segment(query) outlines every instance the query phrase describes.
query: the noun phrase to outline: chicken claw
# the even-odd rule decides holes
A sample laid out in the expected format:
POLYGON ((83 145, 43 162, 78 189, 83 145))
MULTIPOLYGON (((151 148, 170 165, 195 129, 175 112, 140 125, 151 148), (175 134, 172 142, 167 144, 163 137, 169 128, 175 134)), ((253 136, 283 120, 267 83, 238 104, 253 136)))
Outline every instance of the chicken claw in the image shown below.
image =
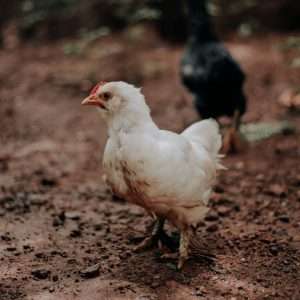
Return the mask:
POLYGON ((176 252, 172 253, 174 252, 170 253, 165 253, 160 256, 160 259, 167 259, 165 260, 170 259, 178 259, 178 253, 176 252))
POLYGON ((164 219, 158 218, 159 219, 155 220, 151 234, 143 240, 140 244, 135 247, 134 248, 134 252, 140 252, 148 249, 152 247, 156 244, 157 244, 160 239, 160 235, 161 235, 163 231, 164 219))

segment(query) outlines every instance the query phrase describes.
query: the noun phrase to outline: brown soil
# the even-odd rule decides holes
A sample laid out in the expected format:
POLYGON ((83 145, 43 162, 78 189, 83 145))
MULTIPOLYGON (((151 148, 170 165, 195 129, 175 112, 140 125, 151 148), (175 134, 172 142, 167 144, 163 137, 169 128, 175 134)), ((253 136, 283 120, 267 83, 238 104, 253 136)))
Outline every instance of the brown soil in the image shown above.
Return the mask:
MULTIPOLYGON (((217 257, 214 264, 195 257, 186 264, 181 272, 176 271, 175 262, 159 260, 159 251, 155 249, 139 254, 131 252, 151 221, 142 209, 110 197, 101 179, 101 156, 106 137, 105 129, 96 111, 80 107, 80 102, 92 85, 99 80, 121 79, 141 85, 151 107, 155 121, 162 127, 178 131, 197 118, 190 99, 181 86, 178 76, 178 65, 182 48, 169 45, 160 40, 150 31, 139 36, 137 31, 108 37, 93 43, 80 56, 65 56, 62 50, 64 42, 46 45, 26 45, 14 50, 0 51, 1 116, 0 180, 0 300, 32 299, 36 300, 79 299, 161 299, 165 300, 218 299, 300 299, 300 260, 299 256, 300 226, 300 134, 277 136, 249 146, 246 152, 225 158, 225 163, 229 170, 222 173, 211 203, 211 211, 198 231, 199 241, 207 251, 217 257)), ((271 35, 244 40, 233 38, 228 42, 229 48, 242 64, 248 75, 247 90, 249 105, 245 121, 289 119, 300 130, 300 119, 279 106, 277 100, 281 92, 299 83, 300 69, 288 67, 291 59, 300 53, 295 50, 281 51, 278 46, 287 36, 271 35)))

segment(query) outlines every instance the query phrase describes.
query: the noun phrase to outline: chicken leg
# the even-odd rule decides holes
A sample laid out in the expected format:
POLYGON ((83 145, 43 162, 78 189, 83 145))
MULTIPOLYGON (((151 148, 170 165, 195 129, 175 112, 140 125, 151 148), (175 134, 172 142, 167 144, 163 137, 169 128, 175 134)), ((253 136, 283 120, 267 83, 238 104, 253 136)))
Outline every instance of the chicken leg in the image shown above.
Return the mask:
POLYGON ((182 231, 180 235, 179 254, 178 252, 170 253, 166 253, 162 255, 161 256, 162 259, 174 259, 178 258, 177 268, 180 270, 183 266, 185 262, 189 259, 189 250, 191 238, 193 234, 193 232, 192 228, 187 228, 183 230, 182 231))
POLYGON ((182 269, 183 265, 185 262, 189 257, 189 252, 190 240, 192 235, 192 231, 191 228, 186 228, 188 229, 185 229, 181 232, 179 250, 179 257, 177 267, 179 270, 182 269))
POLYGON ((236 153, 241 151, 244 147, 244 143, 245 143, 241 136, 239 131, 241 115, 239 110, 236 110, 235 109, 231 127, 226 131, 223 142, 223 151, 225 154, 232 153, 236 153))
POLYGON ((136 252, 139 252, 147 249, 155 245, 160 240, 160 236, 161 236, 163 232, 163 228, 165 220, 164 218, 156 217, 158 218, 154 221, 153 228, 152 228, 150 236, 148 236, 138 245, 134 248, 135 253, 136 252))
POLYGON ((181 234, 180 239, 179 253, 177 252, 165 253, 159 257, 162 259, 178 259, 177 269, 181 269, 186 261, 187 260, 188 260, 190 256, 192 256, 203 259, 209 263, 214 263, 216 258, 216 256, 204 250, 196 238, 196 235, 195 228, 188 228, 184 230, 183 230, 181 234))

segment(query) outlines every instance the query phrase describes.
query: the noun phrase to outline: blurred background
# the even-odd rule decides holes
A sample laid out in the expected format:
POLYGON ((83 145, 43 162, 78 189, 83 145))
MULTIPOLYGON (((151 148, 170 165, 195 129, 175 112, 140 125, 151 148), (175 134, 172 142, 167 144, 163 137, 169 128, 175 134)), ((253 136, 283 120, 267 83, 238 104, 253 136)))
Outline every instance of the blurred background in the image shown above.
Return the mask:
MULTIPOLYGON (((13 0, 9 2, 1 0, 1 27, 2 35, 6 36, 5 31, 8 27, 14 27, 20 38, 24 40, 45 39, 51 40, 66 37, 83 35, 91 31, 103 29, 103 33, 121 30, 128 26, 144 23, 155 25, 157 29, 165 38, 175 41, 184 41, 186 37, 186 15, 184 1, 176 0, 172 1, 162 0, 126 0, 116 1, 92 0, 88 2, 77 0, 47 0, 43 1, 33 0, 13 0)), ((217 29, 222 33, 235 31, 244 36, 248 36, 257 32, 284 31, 290 31, 299 29, 299 4, 291 0, 275 0, 271 2, 261 3, 255 0, 244 0, 240 1, 234 0, 210 0, 208 9, 216 24, 217 29)))
MULTIPOLYGON (((187 12, 186 6, 182 0, 149 0, 137 1, 133 0, 115 1, 94 0, 87 2, 76 0, 15 1, 1 1, 0 32, 0 46, 3 51, 14 51, 15 64, 29 62, 31 54, 37 58, 30 63, 41 61, 47 63, 41 71, 51 84, 68 86, 82 92, 86 92, 100 79, 110 80, 121 79, 138 85, 151 86, 151 82, 156 81, 163 86, 167 77, 172 76, 172 85, 179 85, 180 95, 187 91, 180 82, 179 65, 183 49, 188 37, 190 16, 187 12)), ((207 4, 213 27, 221 41, 225 42, 234 58, 239 62, 243 70, 247 73, 246 92, 251 106, 253 94, 260 98, 259 105, 269 105, 269 99, 273 101, 281 97, 286 106, 294 106, 294 97, 298 92, 297 72, 300 65, 299 17, 300 13, 300 4, 291 0, 279 0, 261 3, 255 0, 234 1, 209 0, 207 4), (278 71, 277 64, 282 62, 286 69, 278 71), (257 73, 258 66, 262 72, 257 73), (278 77, 278 82, 273 83, 278 77)), ((174 100, 177 105, 187 107, 185 100, 174 100)), ((10 63, 4 59, 2 71, 5 76, 5 66, 10 63)), ((170 89, 167 84, 162 92, 167 93, 170 89)), ((179 121, 175 123, 179 130, 183 124, 179 121)), ((154 100, 165 96, 153 94, 154 100)), ((251 120, 251 109, 247 112, 251 120)), ((163 109, 159 108, 160 113, 164 114, 163 109)), ((180 96, 176 93, 175 98, 180 96)))
POLYGON ((91 292, 90 299, 104 299, 100 286, 105 288, 109 299, 120 299, 113 293, 120 293, 130 299, 136 299, 136 295, 151 294, 153 299, 189 299, 190 292, 198 288, 199 296, 210 299, 299 299, 300 181, 300 119, 300 2, 293 0, 208 0, 208 9, 213 26, 220 40, 239 64, 246 76, 244 90, 247 100, 247 108, 242 120, 249 143, 244 151, 226 157, 225 164, 230 170, 221 174, 211 205, 212 215, 204 221, 199 231, 209 251, 223 256, 219 262, 224 270, 218 272, 203 264, 188 267, 188 272, 181 275, 174 270, 174 265, 156 262, 154 252, 130 256, 132 245, 139 238, 132 235, 138 230, 143 233, 150 220, 142 210, 117 200, 113 202, 101 179, 101 158, 106 139, 106 130, 96 111, 80 106, 81 101, 96 83, 102 80, 123 80, 142 87, 156 123, 161 127, 179 132, 186 126, 200 118, 193 104, 193 97, 183 84, 180 75, 180 64, 189 34, 189 18, 184 0, 0 0, 0 249, 2 254, 0 270, 0 296, 5 295, 9 299, 45 299, 78 299, 65 297, 76 294, 79 299, 87 299, 84 291, 91 292), (101 256, 101 273, 96 281, 86 281, 80 277, 78 271, 97 262, 101 256), (31 274, 37 267, 46 272, 36 273, 39 280, 31 274), (175 297, 180 290, 183 294, 182 298, 175 297), (161 298, 155 298, 159 289, 161 298), (174 296, 166 297, 172 291, 174 296))

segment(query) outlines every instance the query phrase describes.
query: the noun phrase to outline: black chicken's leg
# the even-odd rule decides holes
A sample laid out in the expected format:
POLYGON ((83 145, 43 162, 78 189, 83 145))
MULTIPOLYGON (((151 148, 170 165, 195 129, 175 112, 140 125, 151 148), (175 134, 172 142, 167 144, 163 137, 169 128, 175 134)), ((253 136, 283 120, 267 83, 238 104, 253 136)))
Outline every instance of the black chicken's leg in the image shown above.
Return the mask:
POLYGON ((240 125, 241 115, 239 110, 236 110, 235 109, 231 127, 226 131, 223 141, 223 152, 227 154, 230 153, 236 153, 241 151, 244 147, 245 142, 244 141, 241 136, 239 130, 240 125))
POLYGON ((148 236, 138 245, 133 250, 137 252, 145 250, 157 244, 160 239, 160 237, 164 232, 163 233, 163 228, 165 220, 164 218, 159 218, 159 217, 155 220, 150 236, 148 236))

